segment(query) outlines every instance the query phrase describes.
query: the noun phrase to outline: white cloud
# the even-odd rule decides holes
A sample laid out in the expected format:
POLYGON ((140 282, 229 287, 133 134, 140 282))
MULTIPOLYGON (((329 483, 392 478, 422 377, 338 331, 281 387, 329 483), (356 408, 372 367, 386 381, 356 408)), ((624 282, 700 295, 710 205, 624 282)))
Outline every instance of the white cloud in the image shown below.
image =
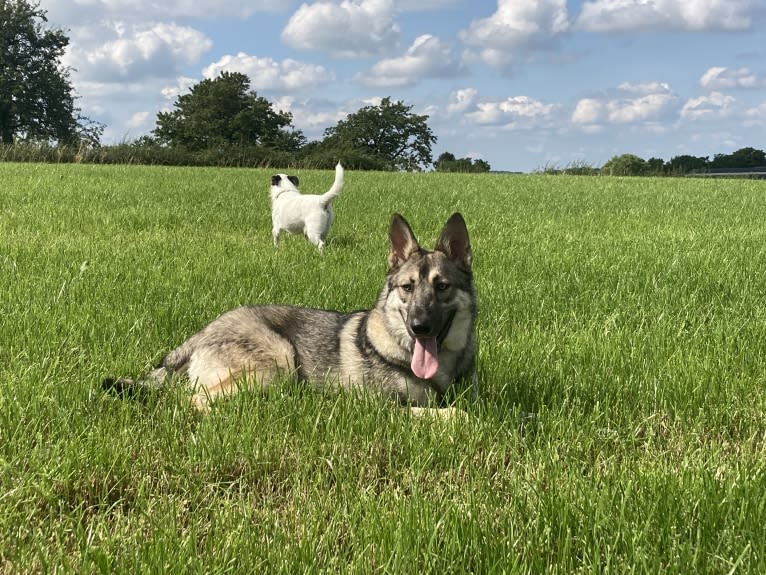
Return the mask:
POLYGON ((394 48, 399 37, 399 28, 394 19, 395 10, 393 0, 344 0, 339 3, 324 1, 301 5, 288 22, 281 35, 282 42, 295 49, 326 52, 336 57, 345 58, 356 58, 374 56, 394 48))
POLYGON ((260 58, 240 52, 236 56, 226 55, 217 61, 204 68, 203 73, 204 77, 209 78, 217 77, 223 71, 244 73, 250 78, 252 89, 256 90, 275 91, 280 90, 295 91, 317 86, 333 80, 335 76, 322 66, 303 63, 292 59, 288 59, 278 62, 270 58, 260 58))
POLYGON ((572 123, 585 127, 596 125, 604 119, 604 114, 605 106, 600 100, 592 98, 586 98, 578 101, 571 118, 572 123))
POLYGON ((649 121, 644 123, 641 127, 642 131, 646 133, 655 134, 659 135, 668 133, 672 131, 672 126, 667 123, 658 121, 649 121))
POLYGON ((745 119, 743 125, 746 127, 753 127, 766 126, 766 100, 759 105, 755 107, 747 109, 744 114, 745 119))
POLYGON ((367 86, 376 87, 399 87, 413 85, 425 78, 447 77, 457 74, 457 66, 453 60, 451 47, 432 35, 426 34, 418 37, 402 57, 385 59, 377 63, 366 73, 357 77, 360 82, 367 86))
POLYGON ((584 98, 578 101, 570 119, 573 124, 582 130, 589 132, 599 131, 602 123, 619 124, 641 124, 642 129, 656 131, 657 121, 668 108, 671 103, 677 99, 668 83, 652 82, 631 83, 627 82, 618 85, 617 90, 625 93, 632 97, 606 98, 584 98))
POLYGON ((633 123, 645 121, 658 117, 660 114, 674 98, 672 95, 664 93, 657 93, 655 94, 649 94, 631 99, 623 99, 613 100, 607 103, 608 120, 612 123, 633 123))
POLYGON ((378 106, 382 103, 383 97, 379 96, 375 96, 370 98, 364 99, 360 102, 366 106, 374 106, 372 107, 378 106))
POLYGON ((413 12, 435 10, 449 8, 460 3, 461 0, 395 0, 396 10, 402 12, 413 12))
POLYGON ((62 60, 65 64, 74 68, 78 79, 101 82, 137 81, 142 78, 155 77, 166 77, 175 73, 184 66, 195 63, 211 46, 212 42, 207 36, 193 28, 169 23, 153 23, 129 26, 121 22, 104 23, 99 31, 92 29, 75 31, 73 45, 62 60), (103 38, 110 35, 114 38, 107 40, 103 38))
POLYGON ((279 111, 292 113, 293 125, 304 132, 308 138, 320 138, 325 128, 335 125, 341 120, 345 119, 349 112, 339 108, 336 103, 312 100, 297 101, 293 96, 283 96, 273 101, 274 108, 279 111))
POLYGON ((514 0, 499 0, 496 12, 489 17, 473 21, 468 28, 460 32, 459 36, 463 43, 473 48, 466 52, 467 60, 478 60, 497 68, 503 68, 532 51, 548 47, 563 33, 569 28, 569 17, 565 0, 528 0, 521 2, 514 0))
POLYGON ((666 30, 700 31, 709 30, 745 30, 751 27, 755 4, 754 0, 592 0, 584 2, 575 27, 594 32, 636 32, 666 30))
POLYGON ((168 100, 174 100, 179 96, 188 92, 198 81, 192 78, 181 76, 176 79, 176 84, 172 86, 167 86, 161 89, 161 94, 168 100))
POLYGON ((735 88, 757 88, 766 86, 766 76, 758 76, 745 67, 736 69, 732 69, 724 67, 710 67, 703 75, 700 79, 700 86, 711 90, 715 90, 735 88))
POLYGON ((274 109, 280 112, 291 112, 295 101, 295 98, 291 96, 283 96, 274 100, 273 105, 274 109))
POLYGON ((478 93, 477 89, 469 88, 454 91, 450 94, 447 106, 447 111, 448 115, 458 114, 466 111, 474 102, 478 93))
MULTIPOLYGON (((119 83, 109 82, 87 81, 82 80, 77 82, 77 92, 84 102, 98 101, 104 99, 122 98, 127 97, 133 98, 143 90, 146 90, 146 83, 142 82, 138 82, 134 83, 130 82, 119 83)), ((155 80, 150 80, 151 85, 155 80)))
POLYGON ((736 101, 734 97, 723 94, 719 92, 713 92, 708 96, 702 96, 698 98, 691 98, 685 103, 680 113, 681 118, 687 120, 691 120, 710 119, 726 117, 732 114, 733 110, 733 106, 736 101))
POLYGON ((543 103, 525 96, 510 97, 503 101, 477 102, 476 111, 465 114, 467 118, 477 124, 484 125, 504 126, 509 129, 528 127, 539 123, 548 121, 557 107, 556 105, 543 103))
POLYGON ((671 91, 670 85, 663 82, 655 82, 633 83, 625 82, 618 86, 619 90, 630 93, 647 95, 652 94, 669 94, 671 91))
POLYGON ((145 129, 153 125, 153 118, 151 112, 142 111, 132 114, 126 124, 128 128, 134 129, 138 128, 141 129, 145 129))
POLYGON ((604 126, 601 124, 581 124, 577 126, 581 131, 587 134, 598 134, 604 132, 604 126))
POLYGON ((215 0, 165 0, 161 3, 154 0, 42 0, 41 7, 48 11, 49 20, 59 25, 72 26, 82 25, 86 21, 97 21, 101 19, 152 20, 169 19, 167 20, 194 18, 205 19, 231 17, 244 19, 257 12, 276 11, 286 10, 293 4, 293 0, 229 0, 222 2, 215 0))
POLYGON ((76 86, 79 98, 78 103, 82 108, 82 113, 87 117, 104 123, 106 128, 101 142, 113 143, 140 136, 153 128, 157 112, 161 109, 163 100, 161 93, 164 80, 155 78, 145 78, 134 82, 126 81, 121 83, 84 81, 78 82, 76 86))

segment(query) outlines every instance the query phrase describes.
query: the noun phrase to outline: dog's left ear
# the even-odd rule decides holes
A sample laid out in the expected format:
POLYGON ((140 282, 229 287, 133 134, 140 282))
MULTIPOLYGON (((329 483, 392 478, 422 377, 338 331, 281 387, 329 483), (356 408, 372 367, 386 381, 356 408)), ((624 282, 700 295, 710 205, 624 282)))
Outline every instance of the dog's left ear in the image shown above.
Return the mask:
POLYGON ((299 179, 297 176, 291 175, 287 177, 288 180, 293 183, 293 184, 296 188, 299 187, 299 179))
POLYGON ((281 176, 277 174, 278 175, 273 175, 271 179, 271 185, 274 186, 278 186, 280 182, 281 178, 281 176))
POLYGON ((397 267, 409 258, 414 252, 419 250, 420 247, 409 225, 403 217, 399 214, 395 213, 392 218, 389 231, 390 245, 390 249, 388 257, 389 268, 397 267))
POLYGON ((444 253, 453 261, 465 267, 470 269, 472 261, 472 253, 466 225, 464 220, 461 214, 456 212, 448 220, 443 229, 436 245, 435 249, 444 253))

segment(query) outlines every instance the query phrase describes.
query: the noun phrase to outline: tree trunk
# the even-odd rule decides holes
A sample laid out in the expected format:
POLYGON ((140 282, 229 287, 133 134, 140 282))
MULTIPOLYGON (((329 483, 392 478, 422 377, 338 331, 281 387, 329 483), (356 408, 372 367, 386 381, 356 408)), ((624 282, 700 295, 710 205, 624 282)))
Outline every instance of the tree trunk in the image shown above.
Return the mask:
POLYGON ((11 122, 10 114, 7 106, 0 104, 0 143, 7 145, 12 144, 13 142, 14 131, 11 122))

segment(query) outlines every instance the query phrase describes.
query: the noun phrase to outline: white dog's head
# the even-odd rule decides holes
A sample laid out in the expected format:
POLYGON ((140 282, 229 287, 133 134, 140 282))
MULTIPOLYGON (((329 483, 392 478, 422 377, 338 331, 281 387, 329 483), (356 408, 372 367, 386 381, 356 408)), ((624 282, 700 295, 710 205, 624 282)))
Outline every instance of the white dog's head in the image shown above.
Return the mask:
POLYGON ((272 176, 271 184, 272 188, 278 188, 282 190, 289 190, 298 191, 299 183, 299 179, 297 176, 280 173, 272 176))

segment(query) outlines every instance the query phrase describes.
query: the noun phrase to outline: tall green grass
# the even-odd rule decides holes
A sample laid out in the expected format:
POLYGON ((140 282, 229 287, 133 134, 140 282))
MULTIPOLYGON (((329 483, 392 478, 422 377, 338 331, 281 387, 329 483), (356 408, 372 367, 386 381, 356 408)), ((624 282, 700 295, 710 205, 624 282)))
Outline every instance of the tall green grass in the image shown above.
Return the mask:
MULTIPOLYGON (((762 182, 479 175, 348 173, 327 248, 321 256, 300 237, 286 237, 276 252, 271 245, 267 170, 70 165, 0 164, 0 572, 398 573, 763 572, 766 568, 766 305, 766 188, 762 182), (243 303, 274 302, 349 310, 370 307, 384 279, 389 214, 401 211, 424 245, 432 246, 447 216, 459 209, 469 223, 480 302, 480 401, 455 400, 469 415, 464 422, 420 419, 371 397, 310 391, 289 382, 264 394, 245 391, 203 417, 193 411, 182 387, 140 402, 103 395, 98 384, 105 375, 138 374, 220 312, 243 303)), ((323 191, 331 185, 332 172, 300 171, 303 191, 323 191)))

